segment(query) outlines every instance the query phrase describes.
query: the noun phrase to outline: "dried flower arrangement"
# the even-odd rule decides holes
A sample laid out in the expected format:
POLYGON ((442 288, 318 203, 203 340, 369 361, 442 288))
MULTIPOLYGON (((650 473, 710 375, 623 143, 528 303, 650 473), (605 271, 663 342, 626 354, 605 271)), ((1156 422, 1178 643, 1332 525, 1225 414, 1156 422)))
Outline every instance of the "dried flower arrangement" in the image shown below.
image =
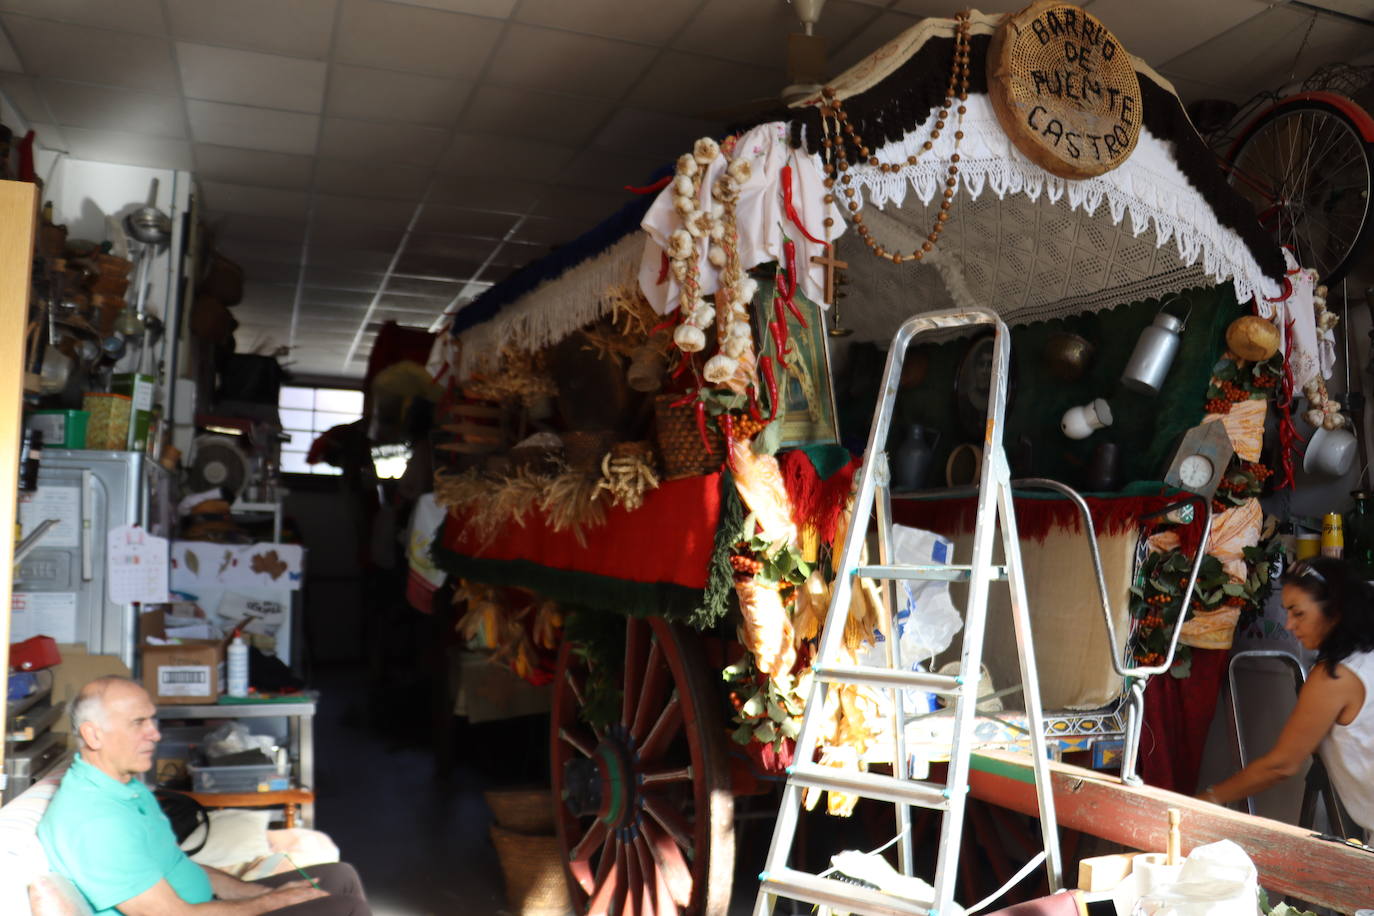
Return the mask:
POLYGON ((465 395, 470 398, 496 402, 517 401, 527 406, 557 394, 557 386, 547 369, 546 358, 543 352, 530 353, 507 347, 501 354, 498 369, 492 372, 476 374, 464 381, 462 386, 465 395))

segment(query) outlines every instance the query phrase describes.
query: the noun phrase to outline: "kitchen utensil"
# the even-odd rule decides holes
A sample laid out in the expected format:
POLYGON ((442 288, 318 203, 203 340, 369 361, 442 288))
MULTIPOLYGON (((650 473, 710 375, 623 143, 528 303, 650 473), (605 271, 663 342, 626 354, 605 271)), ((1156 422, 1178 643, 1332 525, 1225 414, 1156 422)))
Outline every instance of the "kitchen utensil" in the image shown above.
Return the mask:
POLYGON ((1183 320, 1165 310, 1169 303, 1165 301, 1149 326, 1142 331, 1121 378, 1122 385, 1131 391, 1156 396, 1160 391, 1179 348, 1182 332, 1185 328, 1187 314, 1183 320))
POLYGON ((892 466, 893 489, 897 491, 920 490, 924 485, 940 436, 938 431, 929 432, 920 424, 914 423, 907 429, 907 436, 897 448, 892 466))
POLYGON ((1066 436, 1072 439, 1085 439, 1097 430, 1111 425, 1113 421, 1112 413, 1108 404, 1104 399, 1099 398, 1087 404, 1071 408, 1065 412, 1061 421, 1061 429, 1066 436))
POLYGON ((1089 466, 1086 481, 1088 490, 1095 492, 1110 492, 1118 489, 1120 472, 1120 449, 1116 442, 1101 442, 1095 447, 1089 466))
POLYGON ((1313 434, 1308 444, 1303 461, 1303 468, 1306 473, 1320 476, 1337 477, 1342 476, 1351 468, 1358 449, 1356 437, 1347 429, 1328 430, 1320 426, 1313 434))
POLYGON ((1091 366, 1096 350, 1095 345, 1080 335, 1064 331, 1051 333, 1045 347, 1044 356, 1049 373, 1060 380, 1072 382, 1082 377, 1091 366))

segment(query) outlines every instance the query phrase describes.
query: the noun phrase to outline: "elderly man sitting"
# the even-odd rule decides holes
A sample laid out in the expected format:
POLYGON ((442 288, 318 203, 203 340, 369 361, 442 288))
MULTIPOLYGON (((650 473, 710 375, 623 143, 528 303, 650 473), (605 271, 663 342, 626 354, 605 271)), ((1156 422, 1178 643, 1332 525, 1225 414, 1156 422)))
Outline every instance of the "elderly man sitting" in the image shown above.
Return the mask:
POLYGON ((310 882, 282 874, 248 883, 219 870, 194 863, 179 848, 170 825, 154 796, 136 776, 151 769, 160 736, 151 699, 138 683, 123 677, 102 677, 83 687, 71 707, 72 729, 82 744, 38 827, 38 835, 54 870, 70 879, 99 916, 250 916, 281 913, 293 916, 371 916, 357 872, 341 863, 309 868, 310 882))

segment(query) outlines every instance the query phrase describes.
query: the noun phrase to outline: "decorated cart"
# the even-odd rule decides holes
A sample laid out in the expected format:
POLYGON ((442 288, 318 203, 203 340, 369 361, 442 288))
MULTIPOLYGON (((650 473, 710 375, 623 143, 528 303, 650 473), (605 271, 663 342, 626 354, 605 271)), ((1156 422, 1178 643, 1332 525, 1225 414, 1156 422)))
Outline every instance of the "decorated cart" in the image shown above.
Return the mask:
MULTIPOLYGON (((433 556, 454 578, 464 635, 552 693, 551 756, 558 834, 570 890, 578 912, 724 913, 733 876, 733 797, 766 788, 790 761, 856 469, 865 461, 888 461, 910 549, 942 563, 967 552, 981 439, 990 337, 956 335, 909 354, 888 454, 862 454, 885 344, 911 314, 954 307, 990 307, 1012 328, 1013 379, 1005 445, 1017 475, 1058 479, 1090 494, 1027 492, 1017 503, 1049 729, 1062 751, 1134 773, 1134 742, 1144 721, 1156 741, 1140 753, 1148 782, 1190 791, 1232 633, 1266 599, 1271 547, 1257 499, 1263 488, 1290 482, 1296 393, 1306 393, 1318 427, 1342 424, 1320 381, 1330 370, 1330 325, 1315 276, 1286 258, 1195 134, 1172 88, 1090 15, 1066 4, 1038 3, 1017 15, 923 20, 793 109, 720 141, 702 139, 611 220, 495 287, 454 316, 431 368, 451 389, 439 423, 437 497, 448 510, 433 556)), ((863 584, 854 590, 844 644, 858 659, 889 638, 933 670, 957 640, 959 587, 899 598, 863 584)), ((893 727, 906 728, 908 753, 938 764, 942 739, 939 711, 895 727, 891 698, 859 687, 830 691, 821 762, 858 769, 891 762, 893 727)), ((1026 723, 1001 697, 1015 677, 995 612, 989 626, 988 701, 980 738, 1007 747, 1023 741, 1026 723)), ((854 800, 831 793, 827 810, 844 816, 854 800)))

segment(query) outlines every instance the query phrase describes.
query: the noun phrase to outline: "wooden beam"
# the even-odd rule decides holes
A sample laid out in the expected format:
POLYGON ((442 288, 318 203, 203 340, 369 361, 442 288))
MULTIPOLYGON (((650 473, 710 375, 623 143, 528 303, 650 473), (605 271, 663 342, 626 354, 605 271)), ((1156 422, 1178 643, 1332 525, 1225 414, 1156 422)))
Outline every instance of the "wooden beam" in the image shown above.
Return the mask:
MULTIPOLYGON (((1062 826, 1145 851, 1164 851, 1167 839, 1169 807, 1181 809, 1183 854, 1198 846, 1229 838, 1245 849, 1257 867, 1262 887, 1349 914, 1370 904, 1370 889, 1374 887, 1374 853, 1343 844, 1314 838, 1312 831, 1269 819, 1252 816, 1158 788, 1126 786, 1116 777, 1065 764, 1051 763, 1057 819, 1062 826)), ((1029 757, 987 750, 972 757, 969 794, 990 803, 1034 816, 1038 811, 1029 757)))
MULTIPOLYGON (((10 614, 13 573, 12 555, 17 506, 18 468, 21 429, 26 326, 28 315, 38 203, 38 188, 35 184, 0 180, 0 529, 8 546, 0 564, 0 673, 9 669, 10 614)), ((4 734, 6 710, 0 706, 0 734, 4 734)))

